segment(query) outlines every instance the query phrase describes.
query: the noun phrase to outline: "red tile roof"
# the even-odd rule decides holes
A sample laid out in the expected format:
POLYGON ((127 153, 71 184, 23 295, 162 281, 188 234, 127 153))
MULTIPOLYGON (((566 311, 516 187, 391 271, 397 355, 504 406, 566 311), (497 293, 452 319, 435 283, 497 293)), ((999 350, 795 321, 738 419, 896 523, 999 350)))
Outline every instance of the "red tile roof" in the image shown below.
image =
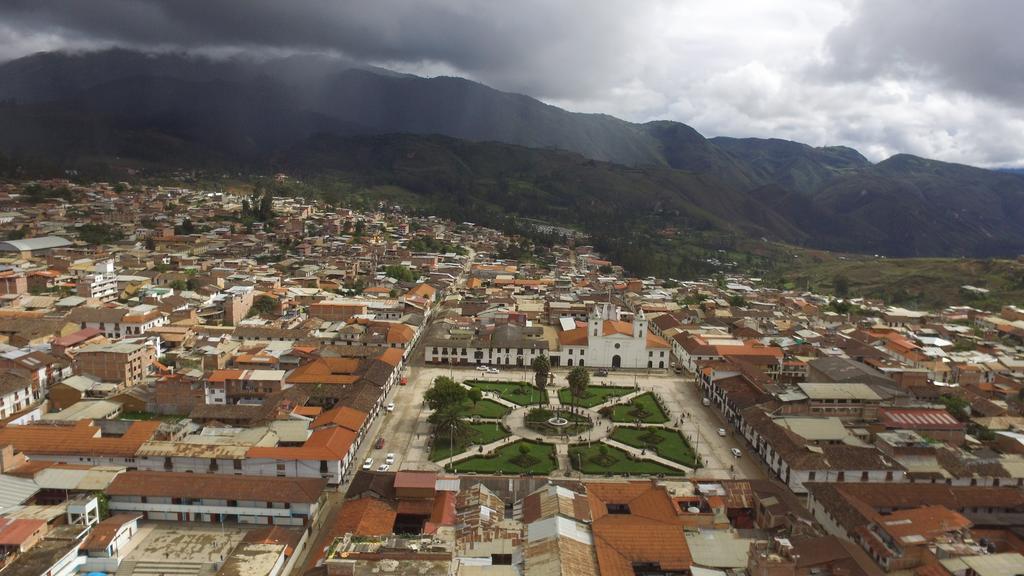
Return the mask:
POLYGON ((355 432, 346 428, 338 427, 316 429, 301 447, 252 447, 246 453, 246 458, 259 458, 294 461, 300 460, 311 461, 322 461, 341 460, 347 455, 351 448, 356 436, 355 432))
POLYGON ((405 472, 399 472, 395 474, 394 485, 395 489, 404 488, 427 488, 431 489, 435 488, 437 475, 433 472, 426 472, 409 471, 405 472))
POLYGON ((633 563, 656 563, 664 571, 689 571, 692 561, 686 540, 682 521, 676 514, 672 500, 664 488, 649 482, 631 482, 627 483, 589 483, 587 487, 592 519, 591 525, 600 572, 604 576, 634 576, 633 563), (609 505, 628 505, 627 513, 610 513, 609 505))
POLYGON ((103 437, 99 428, 95 426, 91 420, 81 420, 70 426, 43 425, 37 424, 18 426, 9 426, 0 428, 0 445, 11 444, 16 450, 29 454, 110 456, 121 457, 133 457, 144 442, 148 442, 161 424, 159 421, 134 421, 121 437, 103 437))
POLYGON ((367 413, 345 406, 341 406, 322 413, 316 417, 310 426, 312 428, 318 428, 329 425, 334 425, 357 432, 361 429, 367 418, 367 413))

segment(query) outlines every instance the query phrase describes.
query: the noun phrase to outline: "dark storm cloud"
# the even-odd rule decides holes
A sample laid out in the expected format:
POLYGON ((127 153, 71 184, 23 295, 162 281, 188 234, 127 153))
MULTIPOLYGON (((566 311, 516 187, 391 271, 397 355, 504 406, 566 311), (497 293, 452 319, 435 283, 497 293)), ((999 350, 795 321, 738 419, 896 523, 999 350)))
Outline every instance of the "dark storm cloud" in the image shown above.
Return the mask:
POLYGON ((629 37, 628 11, 626 2, 549 2, 542 0, 488 2, 375 0, 368 2, 321 0, 8 0, 0 3, 0 20, 10 26, 59 36, 82 43, 114 44, 148 48, 159 47, 206 50, 225 47, 336 52, 362 61, 441 64, 507 88, 545 97, 575 97, 594 89, 602 79, 596 63, 614 64, 615 57, 629 37))
POLYGON ((1017 104, 1024 93, 1024 37, 1020 28, 1024 12, 1024 2, 1017 0, 964 1, 960 0, 864 0, 855 11, 850 22, 833 30, 829 35, 826 46, 830 58, 826 68, 831 78, 861 80, 881 77, 914 78, 932 81, 942 86, 974 94, 984 94, 1017 104))

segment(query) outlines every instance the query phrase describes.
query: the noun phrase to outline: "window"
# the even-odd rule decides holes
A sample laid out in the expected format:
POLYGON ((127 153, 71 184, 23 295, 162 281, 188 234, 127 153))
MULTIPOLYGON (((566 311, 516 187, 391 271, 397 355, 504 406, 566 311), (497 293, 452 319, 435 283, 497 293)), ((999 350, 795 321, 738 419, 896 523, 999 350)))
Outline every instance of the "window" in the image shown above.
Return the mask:
POLYGON ((621 344, 619 343, 615 343, 614 347, 615 349, 619 349, 621 346, 621 344))
POLYGON ((607 513, 610 514, 623 515, 627 515, 631 513, 629 505, 625 503, 610 503, 606 505, 607 513))
POLYGON ((840 470, 837 474, 837 482, 844 482, 845 480, 845 472, 840 470))
POLYGON ((814 471, 810 471, 808 475, 808 481, 812 481, 811 482, 815 481, 816 476, 816 472, 814 471))
POLYGON ((492 554, 492 565, 512 565, 512 554, 492 554))
POLYGON ((869 474, 867 471, 863 471, 861 475, 861 482, 867 482, 868 480, 869 474))

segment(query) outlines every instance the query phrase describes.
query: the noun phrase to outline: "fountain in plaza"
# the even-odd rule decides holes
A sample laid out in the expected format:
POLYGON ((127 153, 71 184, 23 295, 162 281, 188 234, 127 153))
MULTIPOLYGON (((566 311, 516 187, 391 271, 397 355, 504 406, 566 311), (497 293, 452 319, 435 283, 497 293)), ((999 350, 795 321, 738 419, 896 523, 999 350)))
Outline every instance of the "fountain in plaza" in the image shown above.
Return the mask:
POLYGON ((559 415, 555 415, 557 416, 552 417, 547 420, 548 424, 557 427, 563 427, 569 424, 569 420, 559 415))

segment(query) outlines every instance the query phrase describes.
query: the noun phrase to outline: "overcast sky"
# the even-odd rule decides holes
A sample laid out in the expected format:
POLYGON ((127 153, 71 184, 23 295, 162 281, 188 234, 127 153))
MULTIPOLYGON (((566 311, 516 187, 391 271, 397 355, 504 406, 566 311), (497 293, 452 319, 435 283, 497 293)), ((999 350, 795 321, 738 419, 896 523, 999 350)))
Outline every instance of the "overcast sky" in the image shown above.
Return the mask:
POLYGON ((81 0, 0 0, 0 60, 44 50, 118 46, 224 54, 235 51, 331 53, 407 72, 466 76, 502 90, 522 92, 571 110, 607 113, 634 121, 673 119, 692 125, 707 136, 724 135, 790 138, 816 145, 852 145, 874 161, 901 152, 984 166, 1024 166, 1024 34, 1019 30, 1024 0, 729 0, 494 0, 486 3, 459 0, 81 0))

